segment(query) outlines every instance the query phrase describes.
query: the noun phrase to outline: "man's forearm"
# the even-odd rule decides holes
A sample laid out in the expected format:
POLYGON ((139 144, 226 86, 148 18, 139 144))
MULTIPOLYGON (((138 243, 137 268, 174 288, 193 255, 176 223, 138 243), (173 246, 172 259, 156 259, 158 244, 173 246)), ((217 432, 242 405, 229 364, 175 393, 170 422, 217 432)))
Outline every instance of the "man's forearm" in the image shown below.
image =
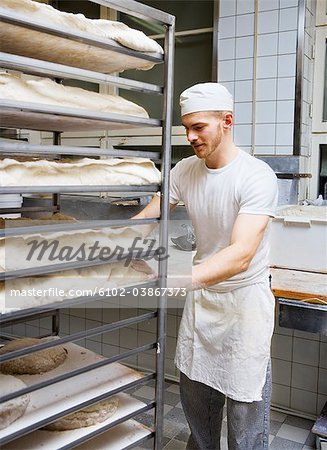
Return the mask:
MULTIPOLYGON (((138 219, 159 218, 160 216, 160 198, 156 196, 154 196, 150 203, 143 209, 139 213, 132 217, 132 219, 138 219)), ((155 222, 154 224, 142 225, 140 225, 142 231, 141 234, 143 238, 147 237, 155 228, 157 225, 155 222)))
POLYGON ((201 287, 208 287, 224 281, 234 276, 247 270, 261 242, 269 220, 269 216, 264 215, 240 214, 237 219, 234 225, 230 245, 215 254, 202 263, 193 267, 192 278, 192 286, 194 290, 201 287))
POLYGON ((192 275, 180 277, 175 275, 168 277, 168 286, 174 288, 185 288, 189 291, 209 287, 218 283, 226 280, 246 270, 251 259, 247 254, 245 249, 241 249, 239 244, 232 244, 214 255, 202 263, 192 266, 192 275))
POLYGON ((209 287, 232 277, 247 270, 253 256, 244 248, 242 248, 240 244, 233 244, 220 251, 207 260, 200 264, 192 266, 192 290, 209 287))
POLYGON ((136 219, 155 218, 159 218, 160 216, 160 197, 159 197, 155 195, 152 199, 150 203, 137 214, 136 215, 132 217, 132 219, 136 219))

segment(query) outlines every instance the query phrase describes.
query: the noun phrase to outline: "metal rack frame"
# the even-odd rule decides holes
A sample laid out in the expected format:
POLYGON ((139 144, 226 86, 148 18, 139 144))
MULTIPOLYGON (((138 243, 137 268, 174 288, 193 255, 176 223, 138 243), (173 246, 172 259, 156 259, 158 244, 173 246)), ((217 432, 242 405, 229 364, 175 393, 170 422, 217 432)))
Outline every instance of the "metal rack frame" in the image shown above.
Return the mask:
MULTIPOLYGON (((54 146, 37 146, 4 142, 0 143, 0 150, 7 155, 29 153, 51 156, 58 155, 60 140, 59 133, 65 130, 93 129, 98 126, 102 129, 148 126, 162 126, 162 153, 125 150, 67 147, 60 147, 60 154, 104 156, 125 156, 148 157, 161 162, 161 210, 159 240, 159 245, 166 248, 168 241, 169 193, 169 182, 172 119, 173 71, 175 18, 171 15, 132 0, 124 0, 123 6, 119 0, 90 0, 96 3, 130 15, 164 25, 166 29, 165 34, 164 55, 135 52, 112 41, 107 41, 78 32, 63 30, 55 26, 46 26, 23 18, 0 9, 0 20, 7 24, 39 31, 51 35, 89 45, 102 50, 112 51, 128 55, 135 58, 164 64, 164 87, 121 78, 106 74, 26 57, 4 53, 0 53, 0 66, 13 70, 20 70, 29 74, 51 76, 57 78, 72 78, 99 83, 107 83, 122 88, 164 96, 163 116, 162 120, 103 113, 35 104, 19 104, 7 101, 1 102, 1 113, 3 117, 3 126, 46 130, 55 132, 54 146)), ((153 318, 157 318, 157 338, 156 342, 140 347, 62 375, 0 398, 1 402, 51 385, 86 372, 127 358, 132 355, 151 349, 156 350, 156 372, 150 374, 108 393, 79 404, 54 416, 47 418, 0 441, 2 444, 9 442, 65 415, 152 379, 156 379, 156 400, 122 418, 63 447, 65 449, 71 448, 106 431, 116 425, 152 408, 155 408, 155 429, 146 436, 125 448, 130 448, 154 436, 154 448, 158 450, 163 447, 163 412, 164 366, 166 324, 166 296, 161 289, 157 312, 144 314, 71 335, 49 342, 1 356, 0 360, 4 361, 69 342, 115 330, 153 318)), ((0 193, 52 193, 56 195, 65 192, 155 192, 158 188, 157 184, 149 186, 91 186, 1 187, 0 193)), ((90 223, 83 222, 78 224, 65 224, 7 229, 2 232, 0 236, 15 236, 27 233, 53 231, 64 231, 89 228, 90 223)), ((9 312, 0 316, 0 323, 9 324, 33 317, 41 316, 59 308, 59 302, 38 308, 9 312)), ((157 223, 157 219, 137 221, 94 221, 91 227, 100 228, 112 225, 118 226, 138 224, 157 223)), ((159 280, 135 285, 166 287, 167 260, 159 260, 159 280)), ((65 306, 85 303, 86 296, 65 301, 65 306)), ((6 276, 13 278, 36 272, 26 271, 13 271, 6 276)), ((92 298, 87 297, 87 302, 99 300, 99 295, 92 298)), ((76 262, 72 267, 79 267, 76 262)))

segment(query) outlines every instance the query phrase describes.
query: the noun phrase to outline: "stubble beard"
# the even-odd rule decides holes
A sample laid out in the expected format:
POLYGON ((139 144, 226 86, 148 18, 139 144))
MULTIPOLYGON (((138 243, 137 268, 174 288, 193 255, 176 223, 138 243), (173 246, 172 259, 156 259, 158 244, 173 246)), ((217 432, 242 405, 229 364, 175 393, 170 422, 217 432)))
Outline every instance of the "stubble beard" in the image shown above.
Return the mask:
POLYGON ((217 133, 215 137, 212 141, 208 143, 204 142, 201 148, 198 152, 196 148, 193 145, 193 149, 196 155, 199 159, 203 159, 205 160, 216 151, 217 151, 221 143, 222 139, 222 134, 219 128, 217 126, 217 133))

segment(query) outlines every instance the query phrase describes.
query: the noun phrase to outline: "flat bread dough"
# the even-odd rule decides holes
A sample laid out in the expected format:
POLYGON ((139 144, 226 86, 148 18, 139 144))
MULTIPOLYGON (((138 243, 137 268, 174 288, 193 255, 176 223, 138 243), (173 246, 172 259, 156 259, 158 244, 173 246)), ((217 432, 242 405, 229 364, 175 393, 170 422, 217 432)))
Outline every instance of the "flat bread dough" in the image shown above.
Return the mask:
MULTIPOLYGON (((106 253, 102 256, 104 262, 113 263, 113 256, 116 249, 122 248, 122 253, 127 253, 129 248, 132 248, 134 242, 138 247, 142 246, 144 253, 150 246, 152 241, 148 240, 142 241, 141 236, 145 226, 140 225, 132 227, 123 227, 115 228, 111 227, 95 229, 86 229, 65 231, 47 232, 0 238, 0 272, 12 270, 26 269, 32 267, 42 267, 46 265, 57 264, 60 262, 65 262, 85 260, 89 256, 91 247, 97 246, 97 250, 93 253, 93 257, 100 257, 101 250, 110 249, 110 254, 106 253)), ((40 224, 38 219, 35 224, 40 224)), ((34 221, 29 222, 33 226, 34 221)), ((18 218, 18 222, 22 223, 18 218)))
POLYGON ((42 4, 29 0, 1 0, 1 7, 16 13, 27 15, 30 20, 42 22, 43 25, 52 24, 71 30, 76 30, 104 38, 112 39, 127 47, 137 51, 163 53, 162 47, 154 40, 145 35, 142 31, 135 30, 120 22, 101 19, 91 19, 87 18, 82 14, 75 14, 57 10, 50 5, 42 4))
MULTIPOLYGON (((30 400, 29 396, 30 395, 26 394, 0 404, 0 430, 5 428, 15 421, 24 414, 30 400)), ((13 376, 0 374, 1 395, 6 395, 20 390, 26 387, 25 383, 19 379, 13 376)))
MULTIPOLYGON (((67 356, 67 350, 63 346, 58 346, 43 350, 24 356, 0 363, 0 370, 2 373, 11 375, 16 374, 39 374, 47 372, 57 367, 63 363, 67 356)), ((24 338, 18 339, 12 341, 0 348, 0 355, 49 341, 49 338, 44 338, 40 339, 36 338, 24 338)))
POLYGON ((73 14, 57 10, 49 5, 37 3, 30 0, 1 0, 0 8, 19 15, 26 20, 39 23, 46 27, 55 27, 71 33, 82 33, 91 39, 112 43, 116 43, 136 51, 135 54, 127 54, 115 51, 109 47, 94 45, 78 40, 74 40, 69 37, 49 34, 40 29, 40 31, 13 24, 7 23, 0 27, 0 50, 10 53, 86 69, 104 73, 113 73, 131 69, 150 70, 155 63, 145 58, 143 53, 139 57, 138 52, 145 52, 150 56, 163 54, 163 50, 159 44, 140 31, 132 29, 120 22, 99 19, 89 19, 81 14, 73 14))
POLYGON ((10 73, 0 72, 0 99, 13 100, 21 102, 37 103, 89 110, 106 113, 121 114, 145 118, 149 117, 145 109, 136 104, 117 95, 101 94, 76 87, 67 86, 58 83, 48 78, 26 79, 10 73))
MULTIPOLYGON (((74 254, 69 260, 76 260, 83 255, 78 249, 84 248, 86 258, 90 249, 97 241, 98 251, 93 255, 97 257, 103 248, 111 249, 110 254, 104 254, 103 258, 108 258, 108 263, 100 265, 74 269, 58 272, 50 275, 12 279, 0 282, 0 314, 16 310, 42 306, 51 303, 63 301, 81 296, 103 295, 105 297, 108 289, 137 284, 148 279, 147 275, 126 264, 125 260, 111 262, 110 257, 114 255, 115 249, 122 248, 125 254, 134 242, 143 248, 144 252, 155 249, 150 238, 142 242, 142 233, 144 225, 139 226, 112 228, 91 229, 29 234, 4 238, 0 238, 0 271, 25 269, 31 267, 43 267, 44 265, 57 264, 59 260, 51 258, 52 245, 39 259, 40 253, 37 249, 30 256, 31 244, 34 240, 38 243, 47 242, 57 243, 56 255, 68 248, 72 248, 74 254), (19 254, 20 258, 15 257, 19 254)), ((34 221, 26 221, 28 225, 39 224, 40 220, 34 221)), ((17 222, 24 223, 21 219, 16 219, 17 222)))
POLYGON ((118 398, 113 397, 91 405, 62 418, 55 422, 50 424, 43 428, 43 429, 51 431, 62 431, 80 428, 84 427, 88 427, 103 422, 109 418, 117 411, 118 405, 118 398))
POLYGON ((124 286, 137 284, 148 280, 148 276, 144 273, 136 270, 129 266, 125 267, 123 262, 115 262, 117 263, 107 264, 80 269, 75 269, 59 272, 52 275, 44 276, 21 278, 0 282, 0 313, 5 313, 17 310, 35 307, 40 307, 55 302, 61 302, 81 296, 89 296, 92 301, 92 295, 99 294, 103 296, 104 302, 106 298, 107 290, 124 286))
MULTIPOLYGON (((113 262, 109 255, 114 255, 115 249, 119 250, 118 247, 122 247, 122 252, 127 253, 128 249, 132 247, 134 242, 138 248, 141 244, 144 252, 150 247, 152 241, 150 239, 142 241, 142 237, 147 227, 146 225, 137 225, 128 227, 111 227, 76 229, 68 231, 55 231, 41 232, 16 236, 0 237, 0 272, 12 270, 16 270, 34 267, 42 267, 46 265, 56 264, 60 262, 79 261, 88 257, 91 247, 97 246, 97 251, 92 255, 95 257, 100 256, 101 249, 105 248, 110 249, 110 254, 103 255, 104 262, 113 262), (59 254, 64 257, 58 259, 59 254)), ((5 221, 5 226, 9 228, 17 223, 17 227, 24 226, 30 226, 52 224, 58 223, 56 220, 57 214, 55 214, 50 221, 48 218, 40 219, 2 219, 1 226, 5 221)), ((89 226, 92 227, 92 221, 89 221, 89 226)), ((73 217, 69 222, 74 221, 73 217)))
POLYGON ((50 160, 42 160, 21 162, 10 158, 6 158, 0 161, 0 186, 59 186, 72 185, 76 186, 87 185, 139 185, 160 184, 160 173, 152 161, 144 158, 127 158, 121 159, 115 158, 99 160, 88 158, 82 158, 70 163, 50 160))

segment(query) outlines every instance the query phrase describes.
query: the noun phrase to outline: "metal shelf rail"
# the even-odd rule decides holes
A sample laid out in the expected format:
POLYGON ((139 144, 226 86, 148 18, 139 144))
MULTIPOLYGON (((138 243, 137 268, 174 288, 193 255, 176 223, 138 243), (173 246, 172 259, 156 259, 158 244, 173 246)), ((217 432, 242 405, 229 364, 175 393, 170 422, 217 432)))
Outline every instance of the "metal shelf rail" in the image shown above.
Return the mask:
POLYGON ((0 67, 13 70, 23 70, 26 74, 56 77, 62 79, 73 79, 97 83, 109 83, 119 88, 144 92, 162 94, 164 89, 160 86, 152 84, 101 73, 83 69, 77 69, 74 67, 53 63, 26 57, 8 54, 9 53, 0 52, 0 67))
MULTIPOLYGON (((82 221, 75 223, 55 223, 51 225, 43 225, 24 227, 20 227, 6 228, 0 231, 0 237, 9 236, 29 235, 43 232, 45 233, 50 232, 69 231, 93 229, 108 227, 122 227, 126 225, 126 220, 97 220, 91 221, 82 221)), ((143 225, 159 223, 159 219, 129 219, 128 224, 130 226, 139 225, 143 225)))
MULTIPOLYGON (((160 152, 153 151, 129 150, 128 148, 120 150, 113 148, 104 149, 88 147, 78 147, 60 146, 60 155, 82 155, 90 157, 93 156, 113 156, 120 157, 125 156, 149 158, 156 161, 161 161, 161 156, 160 152)), ((2 142, 0 141, 0 151, 4 154, 26 154, 52 156, 56 157, 58 153, 58 147, 51 145, 34 145, 22 143, 14 143, 2 142)))
MULTIPOLYGON (((159 235, 159 245, 166 248, 168 243, 169 191, 169 181, 171 141, 175 17, 132 0, 90 0, 96 3, 130 15, 163 25, 165 30, 164 56, 160 54, 141 53, 122 46, 113 41, 109 41, 82 33, 34 22, 17 14, 8 12, 0 8, 0 19, 3 23, 2 29, 14 34, 18 30, 26 30, 46 36, 46 41, 73 43, 81 51, 90 45, 99 62, 99 66, 83 67, 83 63, 76 67, 63 64, 59 60, 50 62, 20 54, 0 53, 0 67, 19 71, 29 74, 50 76, 54 78, 67 78, 109 84, 122 88, 164 96, 164 102, 162 119, 147 119, 121 115, 36 104, 1 101, 1 118, 3 127, 54 131, 54 146, 34 146, 27 144, 1 142, 0 149, 4 154, 39 154, 47 156, 62 154, 97 156, 124 156, 147 157, 161 161, 161 211, 159 235), (126 149, 122 150, 68 147, 59 147, 61 131, 131 128, 142 126, 162 126, 162 152, 145 152, 126 149), (164 87, 121 78, 106 74, 106 67, 102 63, 103 57, 117 53, 125 55, 135 60, 149 61, 155 64, 164 63, 164 87)), ((152 379, 156 379, 156 400, 137 408, 123 417, 58 447, 64 449, 72 448, 89 440, 151 408, 155 408, 155 427, 124 447, 128 449, 154 436, 154 448, 158 450, 163 448, 163 412, 164 366, 166 324, 166 294, 161 289, 156 312, 141 315, 63 337, 50 342, 2 355, 0 361, 4 361, 45 349, 115 330, 153 318, 157 318, 157 341, 152 343, 88 365, 35 384, 13 394, 1 397, 1 403, 25 393, 31 393, 41 389, 47 389, 56 384, 115 363, 146 350, 156 350, 156 371, 97 396, 75 405, 13 432, 4 433, 1 444, 9 443, 21 436, 32 436, 31 432, 72 412, 152 379)), ((0 193, 53 193, 57 195, 62 192, 154 192, 160 187, 153 186, 87 186, 1 187, 0 193)), ((88 223, 66 224, 51 227, 45 226, 10 228, 2 232, 1 237, 18 236, 24 233, 86 229, 88 223)), ((58 302, 41 308, 32 308, 0 314, 0 323, 7 324, 27 318, 40 316, 53 308, 59 307, 58 302)), ((167 260, 160 260, 159 265, 159 280, 136 285, 166 287, 167 260)), ((99 300, 99 295, 92 298, 84 297, 67 300, 65 306, 99 300)), ((111 225, 110 221, 93 221, 93 227, 98 228, 111 225)), ((134 221, 115 221, 115 226, 134 225, 134 221)), ((8 275, 15 277, 19 271, 14 271, 8 275)), ((138 223, 155 223, 155 221, 138 221, 138 223)))
POLYGON ((51 193, 68 193, 103 192, 149 192, 156 193, 159 189, 159 185, 146 185, 140 186, 136 185, 124 186, 114 185, 110 186, 96 185, 90 185, 86 188, 81 186, 75 185, 70 186, 45 186, 41 187, 35 186, 14 186, 0 187, 0 194, 27 193, 44 193, 42 194, 51 193))
POLYGON ((149 126, 160 126, 161 120, 110 113, 104 113, 81 109, 39 104, 35 103, 1 100, 0 103, 0 115, 2 127, 13 128, 23 128, 27 129, 62 132, 65 131, 82 131, 100 129, 121 129, 134 127, 149 126))

